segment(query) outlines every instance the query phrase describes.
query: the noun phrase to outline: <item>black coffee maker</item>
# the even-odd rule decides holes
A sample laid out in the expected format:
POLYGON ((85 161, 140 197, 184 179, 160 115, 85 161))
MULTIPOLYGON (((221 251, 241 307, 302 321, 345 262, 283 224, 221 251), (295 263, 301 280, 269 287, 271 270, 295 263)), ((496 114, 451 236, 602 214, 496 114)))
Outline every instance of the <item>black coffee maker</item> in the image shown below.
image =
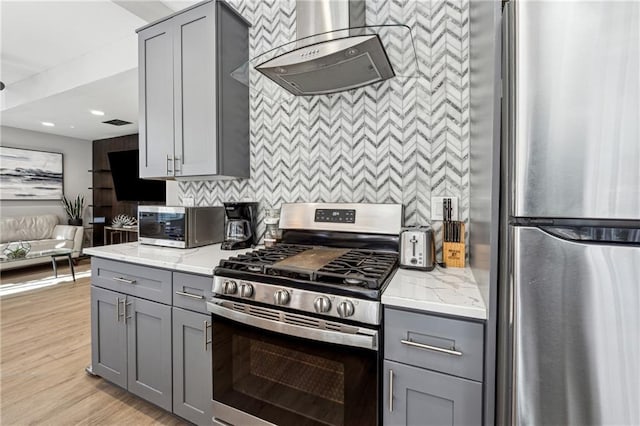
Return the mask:
POLYGON ((258 202, 224 202, 226 218, 225 239, 221 245, 221 249, 226 250, 236 250, 246 248, 250 248, 257 244, 258 240, 256 233, 256 223, 258 202))

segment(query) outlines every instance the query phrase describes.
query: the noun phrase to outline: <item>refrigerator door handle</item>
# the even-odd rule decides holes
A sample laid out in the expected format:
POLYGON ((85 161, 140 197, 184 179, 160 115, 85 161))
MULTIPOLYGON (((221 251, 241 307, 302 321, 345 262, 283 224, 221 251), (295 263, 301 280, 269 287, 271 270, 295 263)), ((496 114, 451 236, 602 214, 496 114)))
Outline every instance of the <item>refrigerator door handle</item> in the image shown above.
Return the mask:
POLYGON ((564 240, 581 243, 613 244, 634 245, 640 246, 640 229, 629 228, 625 227, 599 226, 592 226, 575 225, 571 226, 540 226, 539 229, 553 236, 564 240))

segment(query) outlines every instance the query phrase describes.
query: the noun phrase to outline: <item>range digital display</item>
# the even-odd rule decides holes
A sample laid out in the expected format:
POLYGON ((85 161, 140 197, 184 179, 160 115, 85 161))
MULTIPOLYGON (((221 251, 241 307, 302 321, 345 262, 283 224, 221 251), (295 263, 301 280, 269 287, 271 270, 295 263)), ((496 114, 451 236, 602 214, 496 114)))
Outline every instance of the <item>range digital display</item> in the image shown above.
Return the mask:
POLYGON ((315 222, 345 223, 355 223, 356 214, 354 209, 315 209, 315 222))

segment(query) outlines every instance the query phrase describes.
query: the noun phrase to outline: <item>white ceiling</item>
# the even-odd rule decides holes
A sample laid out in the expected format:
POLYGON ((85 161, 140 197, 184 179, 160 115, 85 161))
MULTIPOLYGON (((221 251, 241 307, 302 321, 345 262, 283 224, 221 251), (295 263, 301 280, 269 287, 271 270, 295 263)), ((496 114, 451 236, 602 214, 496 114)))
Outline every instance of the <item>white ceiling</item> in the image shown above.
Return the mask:
POLYGON ((174 1, 136 0, 32 1, 0 0, 1 33, 0 56, 0 78, 7 86, 0 94, 1 108, 0 123, 4 125, 89 140, 118 136, 137 132, 138 107, 137 70, 137 38, 134 29, 198 2, 194 0, 174 1), (133 124, 118 127, 101 123, 111 119, 121 119, 133 124), (103 118, 90 113, 92 109, 105 111, 103 118), (55 127, 44 127, 42 121, 55 123, 55 127))

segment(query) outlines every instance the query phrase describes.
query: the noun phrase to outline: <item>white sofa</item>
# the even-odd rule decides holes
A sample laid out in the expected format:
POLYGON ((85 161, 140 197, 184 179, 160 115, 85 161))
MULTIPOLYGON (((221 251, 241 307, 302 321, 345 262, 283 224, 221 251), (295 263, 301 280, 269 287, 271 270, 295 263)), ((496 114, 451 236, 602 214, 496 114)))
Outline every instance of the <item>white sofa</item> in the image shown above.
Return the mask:
MULTIPOLYGON (((36 216, 4 217, 0 218, 0 255, 4 255, 4 250, 9 244, 21 241, 29 243, 31 247, 31 252, 50 250, 57 248, 67 248, 75 250, 71 257, 79 257, 82 248, 83 236, 83 227, 79 226, 60 225, 57 215, 40 215, 36 216)), ((51 257, 40 257, 30 259, 18 260, 7 262, 0 262, 0 271, 38 264, 51 262, 51 257)))

